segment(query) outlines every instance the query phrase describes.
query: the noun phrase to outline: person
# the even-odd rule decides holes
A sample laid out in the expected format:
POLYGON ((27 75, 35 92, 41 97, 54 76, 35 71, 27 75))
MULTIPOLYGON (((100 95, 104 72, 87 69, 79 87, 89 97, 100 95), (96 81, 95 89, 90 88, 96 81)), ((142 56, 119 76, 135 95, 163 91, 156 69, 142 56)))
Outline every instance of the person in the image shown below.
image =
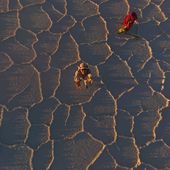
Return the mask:
POLYGON ((78 67, 78 68, 75 73, 74 76, 74 81, 76 85, 76 86, 80 88, 82 80, 84 83, 86 88, 88 88, 88 85, 91 85, 93 81, 92 79, 92 75, 90 69, 89 69, 87 64, 83 63, 81 63, 78 67))
POLYGON ((127 16, 126 14, 126 17, 125 17, 123 22, 121 26, 118 31, 118 33, 122 33, 126 32, 130 30, 134 23, 135 21, 137 24, 137 18, 138 20, 137 15, 135 12, 129 12, 127 16))

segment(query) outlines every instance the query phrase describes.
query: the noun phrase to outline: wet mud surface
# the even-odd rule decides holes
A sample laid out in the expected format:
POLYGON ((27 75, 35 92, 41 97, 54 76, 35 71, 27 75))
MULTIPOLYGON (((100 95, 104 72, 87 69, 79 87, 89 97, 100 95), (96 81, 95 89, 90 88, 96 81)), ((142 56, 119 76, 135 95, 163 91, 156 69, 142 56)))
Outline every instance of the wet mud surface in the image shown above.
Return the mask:
POLYGON ((126 0, 0 0, 0 7, 0 170, 145 170, 170 170, 170 41, 170 2, 166 0, 146 0, 140 1, 126 0), (81 62, 88 63, 94 77, 94 84, 89 88, 76 89, 73 80, 74 73, 81 62), (129 35, 118 35, 116 32, 123 18, 129 10, 137 11, 139 24, 133 26, 132 33, 138 31, 139 39, 129 35))

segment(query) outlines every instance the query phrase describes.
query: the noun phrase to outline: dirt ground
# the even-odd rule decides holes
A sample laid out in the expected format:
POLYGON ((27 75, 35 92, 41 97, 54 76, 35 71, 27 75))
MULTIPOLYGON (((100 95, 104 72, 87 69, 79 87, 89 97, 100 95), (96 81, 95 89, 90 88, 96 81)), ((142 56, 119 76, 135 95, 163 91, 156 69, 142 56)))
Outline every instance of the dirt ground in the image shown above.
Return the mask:
POLYGON ((0 170, 166 170, 170 169, 170 40, 170 0, 165 0, 0 0, 0 170), (87 89, 83 86, 79 89, 74 85, 73 76, 78 66, 82 62, 87 63, 92 72, 94 83, 87 89), (135 11, 138 16, 138 24, 135 24, 128 34, 116 34, 125 16, 130 11, 135 11), (137 37, 130 34, 138 35, 137 37))

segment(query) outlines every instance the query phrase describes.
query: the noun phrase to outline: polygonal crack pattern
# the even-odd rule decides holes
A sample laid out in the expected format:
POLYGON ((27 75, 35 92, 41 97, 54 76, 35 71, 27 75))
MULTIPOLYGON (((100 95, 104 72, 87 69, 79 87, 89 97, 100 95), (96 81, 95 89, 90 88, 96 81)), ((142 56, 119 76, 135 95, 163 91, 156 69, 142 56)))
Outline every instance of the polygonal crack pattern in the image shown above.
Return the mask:
POLYGON ((126 0, 0 0, 0 170, 130 170, 170 170, 170 47, 170 2, 166 0, 146 0, 140 1, 126 0), (80 89, 76 88, 72 78, 81 61, 87 63, 93 75, 94 82, 87 90, 84 86, 80 89), (138 34, 139 38, 128 35, 118 35, 117 31, 124 17, 131 10, 137 11, 139 23, 133 26, 131 33, 138 34))

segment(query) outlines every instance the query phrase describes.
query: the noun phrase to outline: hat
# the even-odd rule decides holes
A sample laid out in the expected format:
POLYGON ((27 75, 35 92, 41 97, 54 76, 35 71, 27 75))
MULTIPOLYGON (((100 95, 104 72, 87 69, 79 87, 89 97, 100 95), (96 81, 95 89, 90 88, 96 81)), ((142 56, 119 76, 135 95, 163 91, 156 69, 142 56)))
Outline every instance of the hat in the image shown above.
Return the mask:
POLYGON ((81 63, 78 67, 81 69, 88 69, 88 65, 84 63, 81 63))
POLYGON ((136 20, 137 18, 137 14, 134 12, 132 12, 131 14, 136 20))

